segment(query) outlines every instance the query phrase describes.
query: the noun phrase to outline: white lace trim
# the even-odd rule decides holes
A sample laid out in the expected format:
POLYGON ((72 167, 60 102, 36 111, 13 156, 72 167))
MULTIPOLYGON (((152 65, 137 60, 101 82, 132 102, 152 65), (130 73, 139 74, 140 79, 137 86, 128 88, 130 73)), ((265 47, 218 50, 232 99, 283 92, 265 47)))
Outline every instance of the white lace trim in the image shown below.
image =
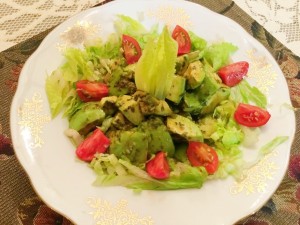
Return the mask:
POLYGON ((104 0, 8 0, 0 0, 0 51, 1 51, 13 45, 25 40, 50 28, 62 22, 71 16, 83 10, 91 7, 104 0))
POLYGON ((268 30, 273 36, 297 55, 300 56, 300 0, 234 0, 235 3, 240 7, 254 19, 268 30))

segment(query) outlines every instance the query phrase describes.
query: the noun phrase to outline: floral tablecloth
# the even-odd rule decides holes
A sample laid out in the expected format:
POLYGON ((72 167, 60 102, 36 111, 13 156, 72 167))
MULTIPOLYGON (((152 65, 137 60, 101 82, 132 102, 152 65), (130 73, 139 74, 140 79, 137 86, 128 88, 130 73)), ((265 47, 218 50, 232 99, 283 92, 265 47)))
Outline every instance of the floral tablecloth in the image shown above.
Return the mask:
MULTIPOLYGON (((18 82, 19 75, 23 65, 28 58, 37 48, 43 39, 50 32, 52 25, 41 30, 27 30, 24 24, 25 33, 32 33, 29 39, 23 37, 21 33, 20 39, 8 39, 8 46, 15 42, 20 43, 0 53, 0 168, 0 225, 7 225, 24 224, 22 225, 39 224, 73 224, 65 218, 52 210, 37 196, 31 185, 27 175, 17 161, 11 141, 9 118, 10 107, 18 82)), ((299 0, 286 1, 250 0, 243 1, 217 0, 213 1, 201 0, 193 0, 193 1, 236 21, 269 50, 280 66, 288 82, 292 103, 295 108, 300 108, 300 66, 299 49, 299 0), (273 15, 273 19, 276 38, 269 33, 262 25, 266 25, 265 17, 259 7, 276 8, 277 15, 273 15), (294 27, 295 31, 287 38, 283 46, 277 39, 288 26, 294 27), (295 8, 297 13, 290 16, 283 21, 279 21, 280 12, 285 9, 292 13, 295 8), (239 8, 237 4, 247 4, 248 13, 252 14, 253 18, 239 8), (295 21, 290 23, 291 19, 295 21)), ((297 127, 289 164, 288 170, 281 184, 270 200, 255 214, 241 220, 236 224, 255 225, 288 225, 300 224, 300 137, 300 114, 299 109, 296 114, 297 127)), ((95 1, 73 1, 82 7, 69 6, 67 1, 56 1, 51 2, 57 4, 65 3, 63 7, 55 10, 54 17, 60 17, 60 22, 66 18, 66 13, 58 13, 69 8, 74 13, 99 2, 95 1)), ((0 14, 5 11, 4 7, 18 8, 16 5, 4 4, 0 2, 0 14)), ((8 29, 9 24, 3 24, 0 20, 0 34, 8 29)), ((36 5, 42 1, 31 0, 22 2, 30 2, 36 5)), ((40 6, 41 10, 47 7, 46 3, 40 6)), ((16 0, 12 2, 20 2, 16 0)))

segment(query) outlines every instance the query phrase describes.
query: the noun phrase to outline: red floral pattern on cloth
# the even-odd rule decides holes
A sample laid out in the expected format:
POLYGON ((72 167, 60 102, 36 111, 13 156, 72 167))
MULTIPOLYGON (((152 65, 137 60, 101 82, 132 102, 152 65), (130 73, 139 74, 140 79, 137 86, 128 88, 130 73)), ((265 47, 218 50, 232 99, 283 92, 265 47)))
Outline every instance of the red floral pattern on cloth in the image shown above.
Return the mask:
POLYGON ((12 68, 11 73, 11 77, 10 79, 6 81, 6 85, 13 91, 16 91, 18 83, 18 81, 21 71, 23 67, 23 64, 17 64, 16 66, 12 68))
POLYGON ((59 214, 52 210, 52 209, 45 205, 41 205, 39 208, 38 212, 33 221, 33 225, 71 225, 72 223, 68 220, 59 214))
POLYGON ((10 156, 14 155, 14 152, 11 140, 8 136, 2 133, 2 127, 0 123, 0 160, 3 159, 5 159, 10 156))
POLYGON ((289 177, 299 182, 300 182, 300 154, 295 154, 297 155, 292 155, 290 161, 289 165, 288 172, 289 177))
POLYGON ((24 200, 20 205, 18 209, 18 213, 17 214, 20 222, 24 225, 72 225, 72 223, 67 219, 62 216, 50 208, 46 205, 37 197, 32 197, 24 200))

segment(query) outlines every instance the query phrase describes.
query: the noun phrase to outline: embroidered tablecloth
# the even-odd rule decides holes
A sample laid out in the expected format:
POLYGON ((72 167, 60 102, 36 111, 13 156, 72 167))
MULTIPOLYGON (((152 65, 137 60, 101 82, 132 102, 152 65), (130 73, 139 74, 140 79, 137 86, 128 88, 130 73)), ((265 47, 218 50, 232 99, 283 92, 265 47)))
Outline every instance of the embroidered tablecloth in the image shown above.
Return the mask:
MULTIPOLYGON (((0 54, 0 172, 0 225, 31 224, 72 224, 67 219, 50 209, 36 194, 31 185, 27 175, 17 161, 11 141, 9 123, 9 110, 18 82, 19 75, 23 65, 28 58, 37 48, 45 36, 50 32, 51 28, 75 13, 90 7, 101 1, 89 1, 77 0, 73 1, 63 0, 47 0, 43 1, 33 0, 18 0, 4 1, 0 0, 0 40, 2 52, 0 54)), ((226 0, 209 1, 205 0, 193 0, 193 1, 236 21, 269 50, 280 66, 288 82, 292 101, 295 108, 300 108, 300 95, 299 20, 299 0, 238 0, 234 1, 226 0), (240 5, 247 13, 241 10, 240 5)), ((258 212, 243 219, 236 224, 255 225, 269 225, 300 224, 300 138, 300 112, 296 111, 297 130, 292 148, 289 167, 287 173, 278 189, 271 198, 258 212)))

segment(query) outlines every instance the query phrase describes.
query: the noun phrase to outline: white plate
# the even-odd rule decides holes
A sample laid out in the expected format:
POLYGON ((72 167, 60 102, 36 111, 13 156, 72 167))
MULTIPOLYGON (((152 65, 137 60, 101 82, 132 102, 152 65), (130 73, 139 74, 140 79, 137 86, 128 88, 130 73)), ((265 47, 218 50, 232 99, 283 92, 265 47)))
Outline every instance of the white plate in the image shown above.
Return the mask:
POLYGON ((186 224, 193 225, 206 224, 204 225, 232 224, 242 218, 253 213, 263 206, 276 190, 285 174, 287 168, 291 146, 295 130, 295 121, 294 112, 283 105, 290 102, 287 85, 284 76, 275 61, 266 49, 233 21, 225 17, 214 13, 196 4, 184 1, 136 0, 123 0, 108 3, 102 6, 85 11, 67 20, 52 31, 44 40, 38 49, 27 61, 20 76, 19 85, 12 104, 11 113, 11 127, 13 143, 17 157, 27 172, 38 195, 51 207, 69 218, 77 224, 87 225, 92 224, 133 224, 179 225, 186 224), (246 157, 252 157, 262 145, 276 136, 280 135, 289 136, 289 140, 278 147, 259 164, 252 169, 247 179, 240 183, 235 183, 232 178, 207 182, 201 189, 195 189, 171 191, 144 191, 140 194, 134 193, 130 190, 122 187, 96 187, 92 186, 95 176, 94 172, 85 164, 76 159, 73 146, 63 133, 67 126, 67 121, 60 116, 50 121, 50 113, 44 87, 46 76, 64 61, 58 47, 63 45, 67 41, 76 44, 94 32, 104 37, 113 31, 113 21, 116 14, 124 14, 140 20, 147 27, 157 22, 166 23, 172 26, 178 24, 193 31, 210 42, 223 40, 234 43, 240 48, 233 56, 233 61, 244 60, 250 61, 250 82, 255 83, 268 94, 269 105, 268 109, 272 115, 268 125, 263 128, 260 139, 252 150, 246 149, 246 157), (72 29, 77 29, 76 36, 68 40, 72 29))

